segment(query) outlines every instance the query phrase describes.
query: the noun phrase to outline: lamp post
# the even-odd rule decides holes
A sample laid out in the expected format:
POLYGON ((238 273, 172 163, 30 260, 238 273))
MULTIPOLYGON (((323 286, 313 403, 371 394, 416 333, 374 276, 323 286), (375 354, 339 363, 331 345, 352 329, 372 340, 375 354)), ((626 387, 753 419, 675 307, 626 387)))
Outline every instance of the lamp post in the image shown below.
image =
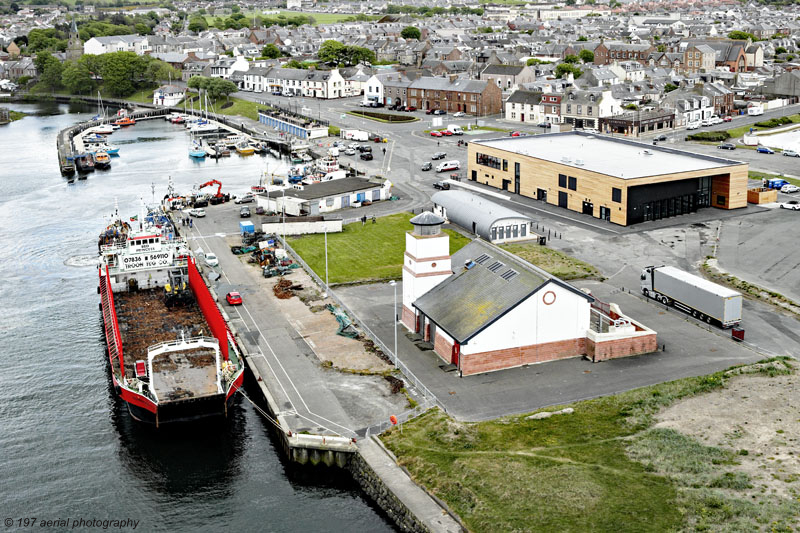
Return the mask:
POLYGON ((328 261, 327 238, 327 229, 326 225, 323 225, 324 235, 325 257, 325 291, 322 298, 327 297, 328 285, 328 261))
POLYGON ((395 363, 396 365, 398 360, 397 349, 397 292, 396 288, 397 286, 397 282, 393 280, 390 283, 394 290, 393 320, 394 336, 394 357, 395 363))

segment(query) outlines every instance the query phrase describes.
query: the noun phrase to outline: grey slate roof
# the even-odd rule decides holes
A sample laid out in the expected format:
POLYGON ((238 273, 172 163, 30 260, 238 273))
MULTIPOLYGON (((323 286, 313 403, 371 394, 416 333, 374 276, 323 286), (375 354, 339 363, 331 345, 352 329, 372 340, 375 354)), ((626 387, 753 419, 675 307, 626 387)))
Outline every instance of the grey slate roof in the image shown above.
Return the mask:
POLYGON ((307 187, 302 190, 294 189, 287 189, 284 196, 297 198, 303 200, 312 200, 369 189, 377 189, 381 187, 381 184, 372 182, 367 179, 359 178, 345 178, 331 181, 317 183, 307 187))
POLYGON ((451 256, 455 273, 419 298, 412 304, 459 343, 464 344, 494 322, 549 283, 556 283, 593 302, 592 297, 527 262, 484 241, 476 239, 451 256), (483 255, 490 256, 480 264, 476 263, 469 269, 465 268, 465 262, 478 260, 483 255), (513 269, 517 274, 507 279, 501 276, 513 269), (496 268, 498 262, 503 265, 496 268))

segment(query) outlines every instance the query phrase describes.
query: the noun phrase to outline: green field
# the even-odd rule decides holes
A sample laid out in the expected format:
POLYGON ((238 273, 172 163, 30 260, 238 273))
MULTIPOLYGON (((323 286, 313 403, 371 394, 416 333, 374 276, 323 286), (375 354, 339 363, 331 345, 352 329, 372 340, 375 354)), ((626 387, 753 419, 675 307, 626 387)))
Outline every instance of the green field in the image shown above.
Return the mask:
POLYGON ((603 278, 597 268, 585 262, 558 251, 532 243, 510 244, 500 246, 506 250, 539 267, 555 276, 565 280, 592 278, 603 278))
MULTIPOLYGON (((329 284, 334 284, 397 279, 401 279, 403 256, 405 249, 405 232, 412 229, 409 220, 414 216, 408 212, 378 218, 374 225, 369 219, 365 226, 360 222, 345 225, 342 233, 328 233, 328 254, 329 284)), ((289 243, 295 250, 324 281, 325 275, 325 259, 324 236, 317 234, 290 238, 289 243)), ((468 243, 469 239, 451 230, 445 230, 450 236, 450 254, 454 253, 468 243)))
MULTIPOLYGON (((689 378, 569 405, 575 412, 540 420, 528 420, 524 415, 477 423, 461 423, 434 409, 402 426, 402 433, 395 427, 381 437, 412 477, 456 512, 471 531, 492 533, 500 531, 552 532, 779 531, 795 531, 800 510, 800 499, 777 499, 770 494, 747 492, 753 487, 746 472, 737 469, 737 451, 707 446, 674 430, 652 427, 654 414, 674 401, 726 386, 728 375, 720 372, 709 376, 689 378)), ((781 360, 744 371, 768 376, 791 373, 791 367, 781 360)), ((544 409, 552 412, 565 406, 544 409)))
MULTIPOLYGON (((279 14, 287 17, 300 16, 309 16, 314 18, 316 25, 337 23, 355 16, 355 14, 341 14, 313 12, 302 12, 281 10, 279 14)), ((250 11, 242 13, 252 22, 254 14, 266 18, 275 18, 279 15, 268 15, 261 11, 250 11)), ((205 16, 206 22, 210 24, 217 18, 221 18, 207 13, 205 16)), ((371 15, 368 17, 372 20, 377 20, 381 16, 371 15)), ((225 17, 220 17, 224 19, 225 17)))

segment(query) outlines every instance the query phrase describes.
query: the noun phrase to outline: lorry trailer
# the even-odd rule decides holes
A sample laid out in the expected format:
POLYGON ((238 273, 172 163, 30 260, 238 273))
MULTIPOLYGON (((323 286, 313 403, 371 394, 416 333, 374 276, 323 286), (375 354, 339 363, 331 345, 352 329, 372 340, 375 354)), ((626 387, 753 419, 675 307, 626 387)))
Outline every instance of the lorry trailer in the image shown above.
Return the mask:
POLYGON ((641 273, 641 288, 643 295, 664 304, 673 306, 700 320, 726 328, 734 326, 741 322, 742 308, 742 295, 733 290, 671 266, 648 266, 641 273))

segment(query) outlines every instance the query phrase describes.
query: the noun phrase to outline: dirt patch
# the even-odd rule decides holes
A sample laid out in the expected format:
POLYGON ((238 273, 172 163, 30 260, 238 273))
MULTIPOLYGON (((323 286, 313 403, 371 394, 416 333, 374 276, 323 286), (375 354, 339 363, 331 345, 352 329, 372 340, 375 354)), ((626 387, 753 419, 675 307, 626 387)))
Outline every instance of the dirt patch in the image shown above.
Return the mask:
POLYGON ((774 495, 780 497, 797 497, 800 492, 800 379, 796 373, 781 375, 785 368, 783 362, 760 365, 730 371, 733 376, 725 388, 681 401, 658 414, 656 428, 670 428, 692 437, 706 445, 729 449, 736 452, 739 464, 732 468, 748 475, 752 483, 750 494, 774 495))

